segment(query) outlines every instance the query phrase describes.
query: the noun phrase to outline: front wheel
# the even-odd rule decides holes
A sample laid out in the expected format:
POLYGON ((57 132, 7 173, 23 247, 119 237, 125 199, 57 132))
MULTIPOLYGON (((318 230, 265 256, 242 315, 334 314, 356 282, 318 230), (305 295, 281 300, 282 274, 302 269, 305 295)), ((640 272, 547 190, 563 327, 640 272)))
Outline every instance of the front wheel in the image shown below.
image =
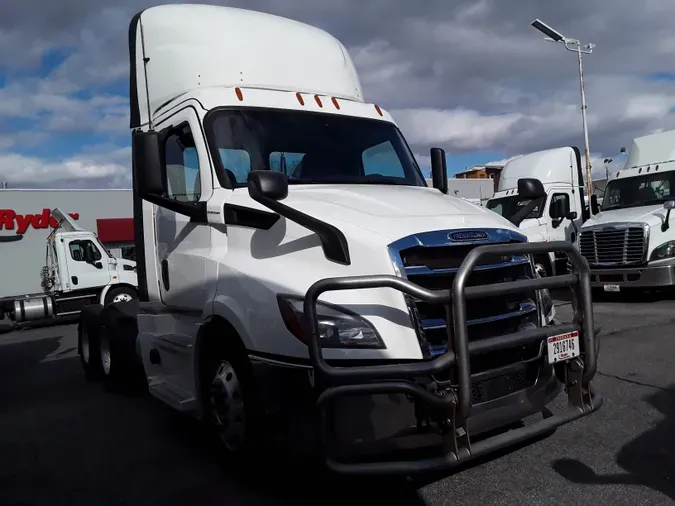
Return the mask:
POLYGON ((133 288, 125 286, 121 286, 112 288, 107 294, 105 298, 105 305, 107 306, 111 304, 123 302, 132 302, 138 300, 138 294, 133 288))
POLYGON ((260 422, 260 413, 254 392, 253 375, 247 359, 235 353, 221 353, 205 366, 204 375, 205 381, 203 398, 205 406, 206 420, 228 457, 240 465, 255 462, 254 456, 260 446, 259 438, 262 432, 258 430, 260 422))

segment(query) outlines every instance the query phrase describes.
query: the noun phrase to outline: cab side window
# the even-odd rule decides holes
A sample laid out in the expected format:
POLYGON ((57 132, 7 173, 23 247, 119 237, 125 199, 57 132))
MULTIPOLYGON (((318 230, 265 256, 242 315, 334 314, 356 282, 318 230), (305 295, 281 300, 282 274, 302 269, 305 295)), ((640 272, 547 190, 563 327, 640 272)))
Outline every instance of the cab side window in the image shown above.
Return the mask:
POLYGON ((185 123, 171 130, 165 138, 164 149, 164 159, 166 168, 167 190, 167 197, 183 202, 198 202, 201 196, 200 167, 193 136, 189 124, 185 123))
POLYGON ((562 200, 566 200, 567 202, 568 209, 571 209, 570 200, 569 195, 566 193, 557 193, 552 195, 551 200, 549 207, 549 215, 551 218, 551 211, 554 206, 555 202, 562 200))
POLYGON ((96 247, 92 241, 88 240, 76 240, 69 243, 69 249, 72 259, 76 261, 80 261, 84 262, 85 260, 84 252, 86 248, 91 248, 94 253, 94 257, 95 261, 101 260, 102 256, 100 250, 96 247))

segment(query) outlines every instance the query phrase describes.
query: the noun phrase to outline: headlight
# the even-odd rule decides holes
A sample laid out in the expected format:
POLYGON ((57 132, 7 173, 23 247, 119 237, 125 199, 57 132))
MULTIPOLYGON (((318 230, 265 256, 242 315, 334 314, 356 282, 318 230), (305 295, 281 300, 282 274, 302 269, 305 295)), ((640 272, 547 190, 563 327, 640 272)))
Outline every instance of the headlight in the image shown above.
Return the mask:
MULTIPOLYGON (((375 328, 367 321, 358 315, 344 308, 317 301, 316 308, 319 332, 319 341, 322 348, 363 349, 385 349, 386 347, 375 328)), ((277 299, 281 316, 288 330, 303 343, 308 344, 310 337, 308 325, 304 315, 303 306, 304 300, 300 297, 284 295, 278 295, 277 299)))
POLYGON ((675 241, 669 241, 663 244, 662 244, 655 249, 650 256, 650 261, 655 260, 659 260, 669 258, 675 256, 675 241))

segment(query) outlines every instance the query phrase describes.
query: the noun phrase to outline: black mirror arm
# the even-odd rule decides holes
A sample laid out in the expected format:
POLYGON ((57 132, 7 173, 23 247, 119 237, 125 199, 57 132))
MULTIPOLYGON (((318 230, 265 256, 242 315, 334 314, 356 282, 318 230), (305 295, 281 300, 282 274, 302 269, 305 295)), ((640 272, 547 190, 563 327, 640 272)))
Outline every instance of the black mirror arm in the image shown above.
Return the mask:
POLYGON ((535 199, 529 203, 522 209, 509 219, 514 225, 519 226, 520 224, 530 212, 535 209, 538 204, 540 199, 535 199))
POLYGON ((262 195, 256 191, 252 191, 249 195, 256 201, 282 216, 308 229, 317 234, 321 242, 324 253, 329 260, 346 265, 351 265, 350 256, 348 244, 345 236, 339 229, 329 224, 286 205, 278 201, 262 195))
POLYGON ((668 230, 669 228, 669 217, 671 209, 667 209, 666 215, 664 221, 661 226, 661 231, 664 232, 668 230))

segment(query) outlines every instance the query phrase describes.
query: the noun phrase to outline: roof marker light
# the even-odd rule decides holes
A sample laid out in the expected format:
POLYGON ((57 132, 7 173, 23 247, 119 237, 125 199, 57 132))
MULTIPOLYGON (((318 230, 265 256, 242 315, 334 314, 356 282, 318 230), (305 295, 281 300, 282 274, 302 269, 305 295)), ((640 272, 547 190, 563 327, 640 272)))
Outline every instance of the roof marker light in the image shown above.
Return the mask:
POLYGON ((320 95, 314 95, 315 100, 319 107, 323 107, 321 100, 319 96, 320 95))
POLYGON ((383 113, 380 107, 376 104, 374 106, 376 110, 380 116, 383 116, 383 113))
POLYGON ((655 168, 655 171, 658 171, 659 167, 658 163, 655 168))
POLYGON ((331 97, 333 98, 331 99, 333 104, 336 108, 336 109, 340 110, 340 106, 336 98, 335 97, 331 97))
POLYGON ((616 175, 616 177, 619 177, 620 172, 617 172, 616 175))
POLYGON ((241 89, 238 87, 236 87, 235 90, 236 95, 239 100, 239 101, 243 101, 243 95, 241 89))
POLYGON ((647 170, 648 173, 650 171, 650 167, 648 165, 647 170))
POLYGON ((298 91, 296 94, 296 97, 299 103, 304 106, 304 100, 302 96, 298 91))
POLYGON ((638 174, 639 172, 639 175, 642 171, 642 168, 639 168, 638 174))

